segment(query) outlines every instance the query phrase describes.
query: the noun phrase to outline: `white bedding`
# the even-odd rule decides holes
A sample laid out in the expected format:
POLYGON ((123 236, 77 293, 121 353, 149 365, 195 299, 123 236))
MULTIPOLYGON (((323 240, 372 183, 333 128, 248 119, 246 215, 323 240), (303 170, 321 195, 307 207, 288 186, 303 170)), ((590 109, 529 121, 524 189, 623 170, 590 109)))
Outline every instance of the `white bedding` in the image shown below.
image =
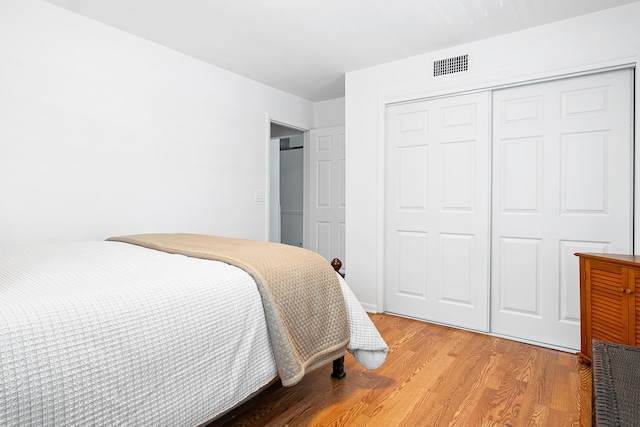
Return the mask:
MULTIPOLYGON (((168 254, 118 242, 75 242, 24 248, 0 249, 0 426, 164 425, 169 426, 195 426, 207 421, 238 403, 271 381, 277 374, 266 326, 260 296, 251 277, 242 270, 223 263, 168 254)), ((346 284, 342 281, 350 319, 352 339, 348 349, 370 369, 386 357, 386 346, 346 284)))

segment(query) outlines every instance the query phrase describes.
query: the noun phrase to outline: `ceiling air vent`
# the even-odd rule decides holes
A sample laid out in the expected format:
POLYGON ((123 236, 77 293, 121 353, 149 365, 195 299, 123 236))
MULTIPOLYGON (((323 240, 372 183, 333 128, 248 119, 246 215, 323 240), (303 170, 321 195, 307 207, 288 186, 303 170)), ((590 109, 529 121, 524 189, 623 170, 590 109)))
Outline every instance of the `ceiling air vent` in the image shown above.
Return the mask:
POLYGON ((437 76, 460 72, 468 70, 468 55, 462 55, 454 57, 435 61, 434 62, 433 75, 437 76))

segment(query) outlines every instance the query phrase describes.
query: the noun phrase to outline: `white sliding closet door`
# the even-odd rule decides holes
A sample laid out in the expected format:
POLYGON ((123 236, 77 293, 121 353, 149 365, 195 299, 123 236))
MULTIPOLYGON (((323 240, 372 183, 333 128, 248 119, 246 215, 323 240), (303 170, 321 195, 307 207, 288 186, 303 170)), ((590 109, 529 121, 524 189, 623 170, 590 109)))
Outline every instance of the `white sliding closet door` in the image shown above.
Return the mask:
POLYGON ((580 317, 578 260, 574 252, 601 252, 632 253, 632 147, 631 140, 632 72, 628 69, 494 91, 493 99, 493 188, 491 318, 491 331, 498 334, 579 350, 579 321, 580 317))
POLYGON ((390 312, 486 332, 488 327, 490 172, 489 123, 489 92, 478 93, 392 106, 387 108, 387 141, 385 237, 386 241, 386 310, 390 312))

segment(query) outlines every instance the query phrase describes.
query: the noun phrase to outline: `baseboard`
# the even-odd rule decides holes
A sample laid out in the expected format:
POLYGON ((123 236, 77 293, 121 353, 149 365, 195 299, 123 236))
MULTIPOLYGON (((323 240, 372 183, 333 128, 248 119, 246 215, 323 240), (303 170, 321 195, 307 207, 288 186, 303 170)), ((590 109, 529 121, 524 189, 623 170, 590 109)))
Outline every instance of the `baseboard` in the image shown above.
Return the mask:
POLYGON ((371 313, 379 313, 382 311, 379 311, 377 305, 371 304, 361 303, 362 306, 366 312, 371 313))

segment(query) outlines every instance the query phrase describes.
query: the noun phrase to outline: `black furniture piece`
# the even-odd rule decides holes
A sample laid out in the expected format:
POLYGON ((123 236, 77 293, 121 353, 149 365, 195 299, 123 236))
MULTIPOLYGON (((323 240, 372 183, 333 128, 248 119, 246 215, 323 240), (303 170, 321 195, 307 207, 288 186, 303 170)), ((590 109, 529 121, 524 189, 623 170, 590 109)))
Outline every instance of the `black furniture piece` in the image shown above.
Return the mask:
POLYGON ((602 341, 595 338, 592 342, 592 366, 593 392, 592 422, 593 426, 640 426, 640 348, 632 346, 602 341))

